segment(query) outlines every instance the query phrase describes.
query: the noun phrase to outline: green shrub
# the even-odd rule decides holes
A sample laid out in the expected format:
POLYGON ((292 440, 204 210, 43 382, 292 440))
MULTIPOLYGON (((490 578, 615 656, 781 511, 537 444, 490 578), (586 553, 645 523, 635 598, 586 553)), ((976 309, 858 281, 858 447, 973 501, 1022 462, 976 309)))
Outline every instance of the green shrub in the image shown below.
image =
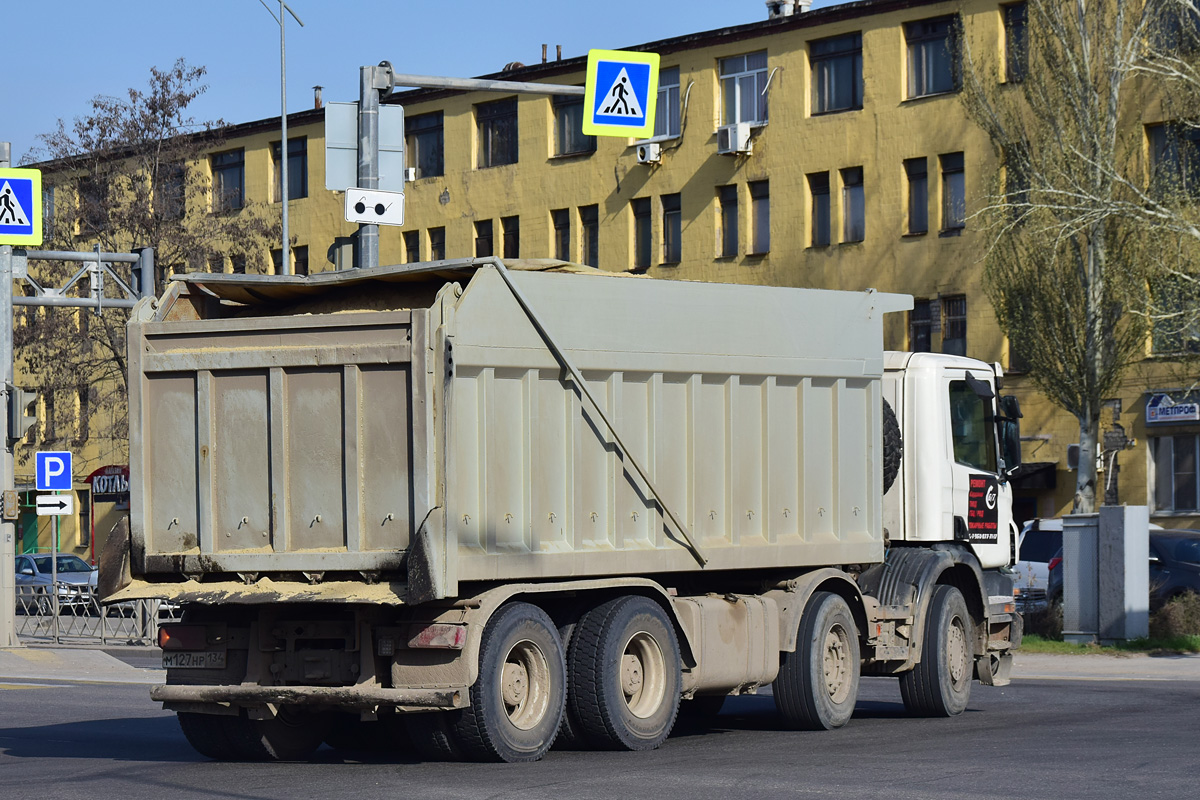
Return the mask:
POLYGON ((1200 595, 1190 591, 1171 600, 1151 615, 1149 627, 1151 639, 1170 639, 1174 637, 1193 636, 1200 636, 1200 595))

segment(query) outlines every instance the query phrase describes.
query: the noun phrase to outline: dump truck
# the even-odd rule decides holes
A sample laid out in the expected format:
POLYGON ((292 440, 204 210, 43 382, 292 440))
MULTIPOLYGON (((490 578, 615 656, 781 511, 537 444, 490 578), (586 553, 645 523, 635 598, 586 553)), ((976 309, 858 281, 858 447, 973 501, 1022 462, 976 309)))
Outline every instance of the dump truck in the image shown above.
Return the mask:
POLYGON ((770 686, 780 715, 790 729, 834 729, 851 720, 861 675, 897 676, 906 709, 919 716, 951 716, 965 711, 973 681, 1004 685, 1022 630, 1012 597, 1016 538, 1008 476, 1019 461, 1018 407, 1000 394, 1000 366, 949 354, 884 352, 884 315, 912 308, 910 296, 660 280, 556 262, 485 258, 387 266, 301 276, 188 274, 134 308, 129 322, 131 517, 113 531, 101 555, 101 592, 108 602, 154 597, 181 604, 182 620, 159 631, 167 682, 151 690, 201 754, 218 759, 304 759, 322 744, 401 742, 425 757, 515 762, 539 760, 551 746, 639 750, 661 746, 681 714, 702 720, 728 697, 770 686))

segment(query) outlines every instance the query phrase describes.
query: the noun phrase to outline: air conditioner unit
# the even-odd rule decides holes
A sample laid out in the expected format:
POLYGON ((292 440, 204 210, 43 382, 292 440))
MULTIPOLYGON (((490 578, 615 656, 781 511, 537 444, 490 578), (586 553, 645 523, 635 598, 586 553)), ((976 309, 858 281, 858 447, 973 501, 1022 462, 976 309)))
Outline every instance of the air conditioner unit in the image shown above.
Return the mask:
POLYGON ((417 178, 417 169, 414 167, 406 167, 404 171, 404 182, 414 182, 417 178))
POLYGON ((646 143, 637 146, 637 160, 639 164, 652 164, 659 163, 661 159, 661 147, 659 143, 646 143))
POLYGON ((724 126, 718 129, 718 154, 748 154, 752 152, 751 131, 750 123, 742 122, 724 126))

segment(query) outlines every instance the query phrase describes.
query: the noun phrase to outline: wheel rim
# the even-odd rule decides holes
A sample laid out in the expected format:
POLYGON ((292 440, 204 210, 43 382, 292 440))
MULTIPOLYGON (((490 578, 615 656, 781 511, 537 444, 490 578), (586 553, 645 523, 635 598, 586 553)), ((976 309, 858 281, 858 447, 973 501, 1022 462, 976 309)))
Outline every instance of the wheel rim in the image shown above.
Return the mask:
POLYGON ((968 657, 967 636, 961 617, 955 616, 951 620, 947 634, 947 649, 949 673, 952 683, 957 686, 964 682, 968 671, 968 657))
POLYGON ((851 648, 848 634, 842 625, 834 625, 827 631, 823 649, 823 669, 826 691, 833 702, 839 704, 847 700, 851 691, 852 677, 850 659, 851 648))
POLYGON ((502 669, 501 692, 505 712, 513 725, 522 730, 530 730, 542 720, 548 710, 550 693, 550 675, 549 664, 542 650, 531 640, 521 640, 512 647, 507 655, 502 669))
POLYGON ((643 719, 651 717, 661 706, 666 693, 666 661, 661 647, 655 638, 647 632, 641 631, 631 637, 623 650, 620 668, 620 680, 622 692, 630 712, 636 717, 643 719))

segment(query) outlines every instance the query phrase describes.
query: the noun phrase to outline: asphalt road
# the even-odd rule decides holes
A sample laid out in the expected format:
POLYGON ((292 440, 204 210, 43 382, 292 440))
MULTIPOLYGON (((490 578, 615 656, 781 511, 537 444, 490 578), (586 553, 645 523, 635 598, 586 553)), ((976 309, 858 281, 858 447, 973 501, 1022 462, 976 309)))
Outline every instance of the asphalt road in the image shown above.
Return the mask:
POLYGON ((1124 679, 1097 674, 1085 679, 1019 679, 1007 688, 974 686, 969 712, 955 719, 926 720, 906 718, 895 679, 864 679, 855 718, 845 729, 821 734, 781 731, 770 696, 731 699, 711 731, 674 735, 662 749, 649 753, 551 752, 542 763, 523 765, 421 763, 405 758, 356 760, 323 747, 312 762, 301 764, 220 764, 206 761, 189 748, 172 716, 150 701, 146 685, 63 679, 0 678, 0 797, 45 799, 308 798, 554 798, 628 797, 737 800, 780 797, 895 798, 1131 798, 1196 796, 1194 773, 1200 748, 1200 680, 1124 679))

